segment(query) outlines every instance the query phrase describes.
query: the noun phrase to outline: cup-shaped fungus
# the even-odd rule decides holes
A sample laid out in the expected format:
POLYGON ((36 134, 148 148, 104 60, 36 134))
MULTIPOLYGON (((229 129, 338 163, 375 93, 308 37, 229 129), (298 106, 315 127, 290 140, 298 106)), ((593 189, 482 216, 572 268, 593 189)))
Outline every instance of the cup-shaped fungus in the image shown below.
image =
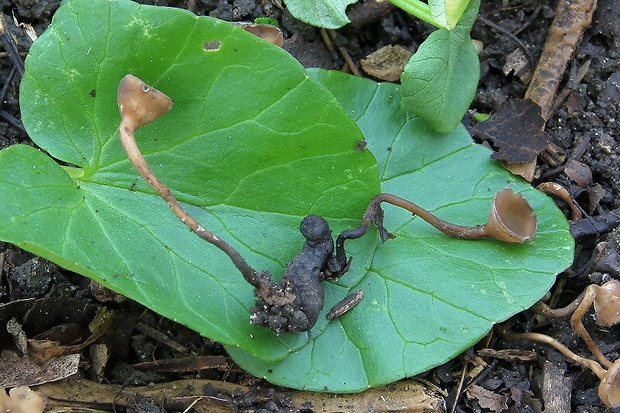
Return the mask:
POLYGON ((335 260, 341 267, 345 265, 346 257, 344 250, 344 241, 359 238, 365 234, 372 223, 374 223, 379 232, 380 238, 384 242, 393 237, 383 226, 383 218, 384 214, 380 204, 385 202, 404 209, 419 217, 443 233, 454 238, 474 240, 489 238, 494 238, 504 242, 513 243, 522 243, 527 240, 532 240, 535 236, 537 221, 532 209, 525 198, 520 194, 516 194, 510 189, 506 188, 500 191, 495 195, 489 214, 488 222, 484 225, 470 226, 463 226, 444 221, 416 204, 412 202, 388 193, 382 193, 374 197, 369 204, 364 214, 361 224, 356 228, 344 231, 338 235, 336 243, 336 253, 335 260))
POLYGON ((620 406, 620 360, 616 360, 604 375, 598 389, 598 394, 601 400, 606 406, 614 408, 620 406))
POLYGON ((507 188, 500 191, 495 195, 489 214, 488 222, 484 226, 486 233, 492 237, 505 242, 522 242, 533 239, 536 231, 537 220, 529 204, 521 194, 516 194, 510 189, 507 188))
POLYGON ((119 109, 121 116, 121 121, 133 131, 144 125, 153 121, 169 111, 172 106, 172 100, 167 96, 161 92, 149 86, 141 80, 132 75, 128 74, 120 82, 117 96, 119 109))
POLYGON ((596 323, 603 327, 610 327, 619 323, 620 321, 620 281, 616 280, 612 280, 607 282, 600 287, 599 287, 595 298, 594 299, 594 307, 596 315, 596 323))
POLYGON ((10 388, 8 396, 3 388, 0 388, 0 412, 23 413, 40 413, 44 411, 46 403, 45 397, 42 393, 31 390, 29 387, 25 386, 10 388))
POLYGON ((610 327, 620 322, 620 280, 611 280, 601 286, 591 285, 576 299, 570 304, 564 308, 552 309, 542 302, 533 307, 534 311, 549 317, 559 318, 571 314, 570 321, 574 330, 584 341, 598 362, 584 358, 575 354, 556 340, 545 335, 533 333, 515 334, 503 334, 510 339, 517 337, 539 341, 552 345, 568 358, 592 370, 601 380, 598 390, 599 397, 606 406, 613 407, 620 407, 620 358, 613 363, 608 360, 595 343, 582 323, 582 318, 593 304, 596 316, 596 324, 605 327, 610 327))
POLYGON ((513 243, 522 243, 527 240, 533 240, 536 230, 536 218, 531 207, 521 194, 516 194, 510 189, 503 189, 496 194, 490 209, 488 221, 485 225, 469 226, 463 226, 454 224, 441 219, 414 203, 394 195, 386 193, 379 194, 373 198, 366 211, 361 225, 357 228, 341 234, 343 239, 350 239, 359 238, 365 232, 373 221, 382 235, 383 242, 388 239, 386 230, 382 227, 383 212, 380 207, 380 203, 385 202, 407 210, 416 215, 445 234, 455 238, 476 240, 474 239, 494 238, 504 242, 513 243))
POLYGON ((271 277, 267 272, 259 273, 247 263, 239 253, 225 241, 200 225, 196 219, 185 211, 167 186, 153 174, 149 164, 142 154, 136 142, 134 134, 138 128, 153 121, 168 112, 172 106, 172 101, 168 96, 147 84, 135 76, 128 74, 120 82, 117 95, 119 109, 121 116, 119 131, 120 140, 130 162, 142 177, 167 203, 172 211, 182 223, 202 239, 214 245, 226 253, 248 282, 257 288, 266 288, 265 285, 274 283, 271 277))
POLYGON ((582 319, 592 305, 594 304, 597 324, 604 327, 609 327, 617 324, 620 320, 620 282, 616 280, 612 280, 600 286, 594 284, 587 287, 579 304, 570 318, 571 325, 574 330, 584 341, 590 350, 601 364, 609 369, 612 364, 603 354, 593 340, 583 324, 582 319))

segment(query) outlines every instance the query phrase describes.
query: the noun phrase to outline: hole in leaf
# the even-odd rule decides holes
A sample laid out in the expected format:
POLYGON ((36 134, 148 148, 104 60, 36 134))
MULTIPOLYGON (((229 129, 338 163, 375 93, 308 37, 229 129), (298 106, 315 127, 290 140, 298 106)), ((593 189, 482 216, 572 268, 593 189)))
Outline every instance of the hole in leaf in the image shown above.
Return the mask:
POLYGON ((221 41, 219 40, 212 40, 214 41, 205 42, 203 46, 205 51, 218 51, 221 45, 221 41))

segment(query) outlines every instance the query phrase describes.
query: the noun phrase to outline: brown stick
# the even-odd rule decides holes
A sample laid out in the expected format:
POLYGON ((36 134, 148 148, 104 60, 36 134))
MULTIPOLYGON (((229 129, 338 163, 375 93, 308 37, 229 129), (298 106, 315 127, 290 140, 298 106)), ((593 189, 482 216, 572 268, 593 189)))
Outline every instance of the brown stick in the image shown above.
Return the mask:
POLYGON ((550 28, 548 38, 528 89, 525 94, 525 98, 531 100, 540 106, 542 116, 545 120, 549 119, 560 80, 568 63, 574 52, 576 45, 591 22, 593 13, 596 8, 597 0, 560 0, 556 9, 556 16, 550 28))

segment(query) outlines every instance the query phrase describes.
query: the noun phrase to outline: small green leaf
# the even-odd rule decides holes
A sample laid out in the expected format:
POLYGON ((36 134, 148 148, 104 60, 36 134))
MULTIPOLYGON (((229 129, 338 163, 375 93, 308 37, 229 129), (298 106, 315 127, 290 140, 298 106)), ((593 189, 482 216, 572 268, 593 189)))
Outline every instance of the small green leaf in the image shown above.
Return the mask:
POLYGON ((455 27, 471 0, 429 0, 429 6, 433 19, 443 27, 449 30, 455 27))
POLYGON ((428 122, 437 132, 450 133, 457 127, 474 97, 479 78, 480 69, 477 54, 469 33, 479 6, 479 0, 471 1, 462 18, 453 30, 441 29, 434 32, 423 42, 407 64, 401 77, 403 96, 402 105, 406 111, 415 114, 428 122))
POLYGON ((229 352, 242 367, 277 384, 320 391, 352 392, 387 383, 425 371, 456 356, 482 338, 493 325, 529 307, 543 296, 554 282, 556 274, 572 263, 574 241, 568 231, 567 221, 551 199, 522 180, 515 177, 489 158, 489 150, 474 143, 462 125, 451 134, 439 135, 418 118, 405 114, 400 107, 400 86, 387 83, 381 84, 336 72, 312 71, 311 75, 329 88, 362 129, 369 149, 378 159, 382 191, 397 194, 433 211, 440 217, 465 225, 484 224, 495 192, 507 186, 520 192, 528 199, 538 217, 538 231, 534 241, 519 245, 490 241, 466 241, 449 238, 408 212, 385 205, 385 227, 397 237, 380 245, 377 233, 365 235, 375 240, 363 239, 347 245, 353 257, 351 270, 337 282, 326 285, 326 296, 333 300, 362 287, 366 297, 351 312, 316 329, 315 338, 279 362, 261 361, 239 349, 228 347, 229 352))
POLYGON ((284 0, 289 12, 296 18, 313 26, 331 29, 336 29, 341 27, 350 22, 346 14, 346 10, 347 6, 356 2, 358 0, 284 0))
POLYGON ((278 337, 262 328, 249 326, 249 309, 253 304, 253 290, 222 252, 191 234, 129 164, 118 138, 119 115, 116 98, 119 81, 129 72, 170 95, 175 105, 167 115, 137 131, 137 141, 156 174, 170 186, 185 208, 209 229, 235 246, 255 268, 281 275, 285 265, 299 250, 305 241, 297 229, 302 218, 310 212, 326 216, 337 230, 354 224, 379 187, 376 162, 370 152, 355 152, 355 145, 363 138, 358 128, 326 88, 309 79, 302 66, 285 51, 227 23, 176 9, 140 5, 129 1, 75 0, 63 2, 47 31, 32 45, 21 87, 21 106, 24 125, 34 141, 54 158, 73 165, 62 168, 47 155, 30 147, 14 146, 0 153, 0 238, 89 277, 217 341, 241 347, 266 360, 281 359, 295 346, 308 341, 307 334, 278 337))

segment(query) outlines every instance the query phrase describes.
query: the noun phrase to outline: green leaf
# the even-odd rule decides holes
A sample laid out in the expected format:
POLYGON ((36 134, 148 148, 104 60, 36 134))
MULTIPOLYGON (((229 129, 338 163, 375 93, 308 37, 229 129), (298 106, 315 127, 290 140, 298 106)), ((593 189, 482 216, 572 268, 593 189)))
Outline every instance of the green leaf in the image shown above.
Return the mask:
POLYGON ((167 93, 175 102, 170 113, 137 131, 137 141, 157 175, 169 185, 187 210, 211 231, 233 244, 255 268, 279 275, 305 242, 297 229, 302 218, 310 212, 325 216, 337 231, 355 224, 370 198, 379 191, 376 163, 371 153, 354 151, 362 133, 326 88, 309 79, 302 66, 286 52, 227 23, 178 9, 144 6, 129 1, 75 0, 64 2, 47 31, 32 45, 21 87, 21 106, 24 125, 33 140, 51 156, 25 145, 0 151, 0 238, 89 277, 217 341, 242 348, 266 360, 276 360, 310 339, 305 334, 277 337, 266 329, 249 326, 249 309, 253 304, 253 290, 222 252, 191 234, 129 164, 118 138, 119 116, 116 99, 118 83, 129 72, 167 93), (60 167, 50 156, 71 166, 60 167))
POLYGON ((429 7, 433 19, 443 27, 450 30, 456 26, 467 6, 471 0, 429 0, 429 7))
POLYGON ((405 114, 400 107, 398 85, 374 82, 336 72, 312 71, 311 75, 329 88, 362 129, 369 149, 378 159, 382 191, 397 194, 433 211, 439 216, 460 224, 470 225, 485 223, 494 193, 507 186, 521 192, 533 207, 538 219, 538 230, 535 240, 521 245, 505 244, 490 240, 466 241, 449 238, 408 212, 385 206, 385 227, 397 237, 383 244, 365 239, 351 242, 352 269, 337 282, 327 285, 326 297, 341 297, 359 288, 364 290, 365 298, 350 312, 328 324, 315 339, 278 362, 263 362, 240 349, 228 348, 229 352, 242 367, 277 384, 320 391, 351 392, 387 383, 422 372, 453 358, 482 338, 494 324, 529 307, 543 296, 554 282, 556 274, 571 264, 574 244, 566 220, 550 198, 509 173, 496 162, 489 159, 490 151, 473 143, 464 127, 459 127, 452 134, 438 135, 418 118, 405 114))
POLYGON ((317 27, 321 27, 329 29, 336 29, 341 27, 350 22, 346 14, 346 10, 347 6, 356 2, 358 0, 284 0, 289 12, 296 18, 304 22, 317 27))
POLYGON ((402 105, 405 110, 418 116, 427 121, 436 132, 451 133, 459 124, 474 97, 479 78, 480 69, 477 54, 469 33, 478 10, 479 0, 471 1, 459 22, 453 30, 441 29, 434 32, 423 42, 407 64, 401 77, 403 96, 402 105))

